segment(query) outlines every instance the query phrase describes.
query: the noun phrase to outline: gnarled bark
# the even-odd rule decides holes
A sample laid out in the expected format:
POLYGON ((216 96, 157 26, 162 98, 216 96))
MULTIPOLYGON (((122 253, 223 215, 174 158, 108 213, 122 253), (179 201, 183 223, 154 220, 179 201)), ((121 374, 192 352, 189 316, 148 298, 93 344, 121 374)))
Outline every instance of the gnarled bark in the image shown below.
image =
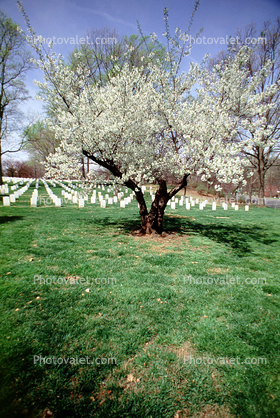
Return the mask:
POLYGON ((152 203, 150 211, 146 214, 142 207, 142 206, 136 195, 140 208, 140 213, 142 223, 142 227, 141 232, 145 234, 150 234, 155 232, 162 235, 163 229, 164 214, 167 203, 179 191, 187 186, 187 181, 188 175, 185 175, 178 186, 174 187, 169 193, 167 190, 166 180, 160 179, 158 181, 159 187, 155 195, 155 199, 152 203), (141 213, 145 213, 143 216, 141 213))
MULTIPOLYGON (((141 219, 141 232, 144 234, 151 234, 155 232, 162 235, 163 229, 164 212, 168 201, 182 189, 186 189, 187 181, 189 174, 185 174, 180 183, 168 192, 167 189, 166 180, 162 179, 157 180, 159 187, 155 195, 155 199, 152 203, 150 211, 148 212, 143 192, 141 188, 131 179, 124 182, 124 185, 134 191, 139 205, 139 211, 141 219)), ((110 160, 104 161, 98 159, 94 156, 89 154, 87 151, 83 150, 83 154, 88 158, 97 163, 103 167, 108 169, 114 176, 122 178, 122 174, 118 166, 110 160)))

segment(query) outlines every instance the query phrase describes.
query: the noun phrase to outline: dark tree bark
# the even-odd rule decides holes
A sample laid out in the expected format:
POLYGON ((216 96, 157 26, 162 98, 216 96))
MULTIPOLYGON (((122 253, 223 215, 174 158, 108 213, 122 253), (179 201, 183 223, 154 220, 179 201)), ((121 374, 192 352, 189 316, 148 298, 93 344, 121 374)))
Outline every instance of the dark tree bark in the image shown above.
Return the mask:
MULTIPOLYGON (((131 179, 124 182, 124 185, 135 192, 136 199, 139 205, 139 211, 141 219, 141 233, 146 234, 151 234, 155 232, 162 235, 163 229, 163 224, 164 212, 168 201, 182 189, 187 188, 187 179, 190 174, 185 174, 180 183, 168 192, 167 189, 166 180, 162 179, 157 179, 159 187, 155 195, 155 199, 152 203, 150 211, 148 213, 147 207, 142 189, 131 179)), ((118 166, 113 161, 109 160, 106 161, 100 160, 94 156, 89 154, 87 151, 83 150, 83 154, 88 158, 110 171, 115 176, 121 179, 123 175, 118 166)))
POLYGON ((2 161, 2 157, 1 159, 2 155, 1 144, 1 138, 0 140, 0 185, 3 185, 3 174, 2 161))
POLYGON ((81 166, 82 172, 82 177, 85 178, 86 176, 85 171, 85 167, 84 158, 81 159, 82 168, 81 166))
POLYGON ((156 193, 154 201, 152 203, 150 211, 146 217, 145 221, 142 219, 142 233, 150 234, 154 231, 158 233, 158 234, 162 234, 163 230, 163 219, 166 206, 168 201, 174 196, 182 189, 186 188, 188 175, 187 173, 182 179, 178 186, 174 187, 169 193, 167 189, 166 181, 162 179, 158 179, 159 188, 156 193))
POLYGON ((248 200, 249 199, 248 203, 251 204, 252 200, 252 189, 253 185, 252 178, 250 178, 249 181, 249 189, 248 194, 249 192, 249 196, 248 200))
POLYGON ((259 206, 265 206, 264 201, 265 180, 266 169, 265 164, 264 149, 261 147, 259 147, 258 156, 258 167, 259 187, 259 194, 258 192, 259 197, 258 202, 259 206))
POLYGON ((166 206, 169 199, 166 185, 166 181, 162 179, 157 180, 159 184, 159 188, 156 193, 154 201, 152 203, 150 211, 147 215, 142 221, 142 232, 145 233, 150 234, 154 231, 160 234, 163 232, 163 217, 166 206))

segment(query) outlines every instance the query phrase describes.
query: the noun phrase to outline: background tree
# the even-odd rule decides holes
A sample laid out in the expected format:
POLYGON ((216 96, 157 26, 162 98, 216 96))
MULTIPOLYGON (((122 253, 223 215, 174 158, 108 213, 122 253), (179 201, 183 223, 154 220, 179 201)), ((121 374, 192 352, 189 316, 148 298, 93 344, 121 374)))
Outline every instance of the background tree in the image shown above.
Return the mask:
POLYGON ((28 161, 23 161, 15 160, 8 158, 10 159, 6 159, 3 163, 3 174, 6 176, 10 177, 33 178, 39 178, 43 177, 44 173, 44 171, 40 165, 34 164, 31 165, 28 161))
POLYGON ((5 154, 19 151, 22 147, 23 143, 22 139, 16 148, 12 146, 13 134, 18 133, 22 130, 23 114, 19 109, 19 105, 28 99, 28 92, 25 87, 24 80, 25 73, 30 69, 32 65, 30 61, 31 55, 26 46, 26 38, 17 24, 13 22, 0 11, 0 184, 2 184, 2 156, 5 154), (5 149, 2 145, 5 140, 5 149))
POLYGON ((29 156, 29 165, 33 165, 40 168, 40 172, 44 172, 44 164, 47 160, 47 158, 50 153, 54 153, 60 142, 55 136, 53 132, 49 130, 45 121, 44 120, 40 120, 28 127, 24 131, 24 137, 25 139, 23 148, 28 152, 29 156))
MULTIPOLYGON (((267 62, 271 62, 269 69, 264 76, 262 81, 258 87, 258 92, 264 92, 269 86, 277 82, 280 87, 280 20, 279 16, 274 24, 268 21, 264 23, 262 30, 258 31, 254 23, 247 25, 242 29, 237 31, 232 41, 233 45, 229 45, 228 50, 221 53, 209 61, 210 69, 215 64, 219 63, 225 56, 235 56, 244 45, 250 46, 251 50, 250 58, 246 64, 248 72, 248 77, 253 77, 267 62)), ((267 134, 262 137, 252 137, 253 133, 249 131, 240 133, 239 140, 245 142, 248 137, 253 140, 252 149, 243 149, 242 153, 247 162, 247 166, 256 174, 252 184, 258 182, 258 194, 260 204, 264 205, 265 176, 270 168, 276 161, 280 154, 280 148, 279 144, 280 134, 280 88, 272 92, 270 96, 266 98, 263 104, 274 104, 274 107, 268 107, 266 113, 261 116, 263 125, 267 128, 267 134)), ((259 114, 254 117, 260 119, 259 114)))
POLYGON ((158 59, 162 66, 167 64, 164 59, 165 53, 165 46, 159 43, 157 39, 152 40, 149 36, 145 36, 142 34, 133 34, 129 36, 118 34, 115 29, 104 28, 102 29, 92 28, 87 34, 86 38, 87 42, 76 47, 73 52, 69 55, 68 60, 72 70, 74 71, 84 65, 88 74, 88 80, 92 83, 101 85, 105 85, 109 80, 120 72, 126 62, 131 68, 136 67, 140 68, 144 71, 147 71, 148 65, 151 59, 151 53, 153 53, 153 59, 155 63, 158 59))

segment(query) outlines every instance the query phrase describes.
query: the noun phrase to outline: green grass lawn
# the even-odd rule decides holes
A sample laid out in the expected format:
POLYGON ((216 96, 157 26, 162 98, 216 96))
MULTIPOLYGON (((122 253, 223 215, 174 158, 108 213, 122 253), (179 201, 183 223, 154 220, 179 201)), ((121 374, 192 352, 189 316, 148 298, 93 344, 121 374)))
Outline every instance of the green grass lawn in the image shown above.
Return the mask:
MULTIPOLYGON (((180 418, 187 417, 247 417, 271 418, 280 416, 280 322, 279 318, 280 212, 273 209, 252 207, 249 212, 221 209, 212 212, 210 205, 205 210, 166 209, 165 230, 169 233, 164 237, 141 237, 132 233, 140 224, 136 201, 123 210, 114 205, 102 210, 98 205, 87 205, 79 210, 76 205, 28 207, 33 187, 9 207, 0 207, 0 232, 1 356, 0 367, 1 417, 86 417, 156 417, 180 418), (56 357, 63 364, 53 364, 56 357)), ((41 185, 39 194, 45 191, 41 185)))

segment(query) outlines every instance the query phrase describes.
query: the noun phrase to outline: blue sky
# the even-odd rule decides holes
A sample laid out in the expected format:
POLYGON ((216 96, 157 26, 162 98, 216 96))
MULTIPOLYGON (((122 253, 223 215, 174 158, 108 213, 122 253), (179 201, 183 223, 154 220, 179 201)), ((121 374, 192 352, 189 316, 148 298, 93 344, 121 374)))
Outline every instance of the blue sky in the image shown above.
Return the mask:
MULTIPOLYGON (((36 33, 46 38, 80 38, 85 36, 87 30, 93 27, 98 28, 108 27, 117 29, 119 35, 137 33, 137 20, 139 21, 143 31, 147 35, 154 31, 158 36, 160 41, 164 42, 165 38, 161 37, 164 30, 163 10, 166 6, 169 10, 169 20, 171 32, 174 33, 175 28, 179 27, 183 31, 187 29, 194 4, 194 0, 105 0, 101 1, 91 0, 23 0, 23 5, 33 27, 36 33)), ((206 53, 213 55, 226 48, 221 39, 234 35, 236 29, 241 28, 248 23, 255 22, 260 29, 264 21, 269 20, 274 21, 280 14, 280 0, 201 0, 199 8, 196 12, 191 34, 194 36, 203 26, 204 29, 200 37, 205 36, 205 39, 216 38, 212 45, 203 43, 194 45, 191 56, 186 59, 184 66, 187 70, 189 60, 200 62, 206 53)), ((21 25, 22 29, 27 30, 23 18, 17 7, 16 0, 0 0, 0 9, 8 16, 21 25)), ((34 78, 43 80, 40 70, 34 70, 28 74, 26 83, 32 97, 36 95, 37 88, 33 83, 34 78)), ((55 44, 54 51, 67 57, 73 46, 68 43, 55 44)), ((43 113, 41 103, 31 99, 26 105, 26 110, 31 110, 43 113)))

